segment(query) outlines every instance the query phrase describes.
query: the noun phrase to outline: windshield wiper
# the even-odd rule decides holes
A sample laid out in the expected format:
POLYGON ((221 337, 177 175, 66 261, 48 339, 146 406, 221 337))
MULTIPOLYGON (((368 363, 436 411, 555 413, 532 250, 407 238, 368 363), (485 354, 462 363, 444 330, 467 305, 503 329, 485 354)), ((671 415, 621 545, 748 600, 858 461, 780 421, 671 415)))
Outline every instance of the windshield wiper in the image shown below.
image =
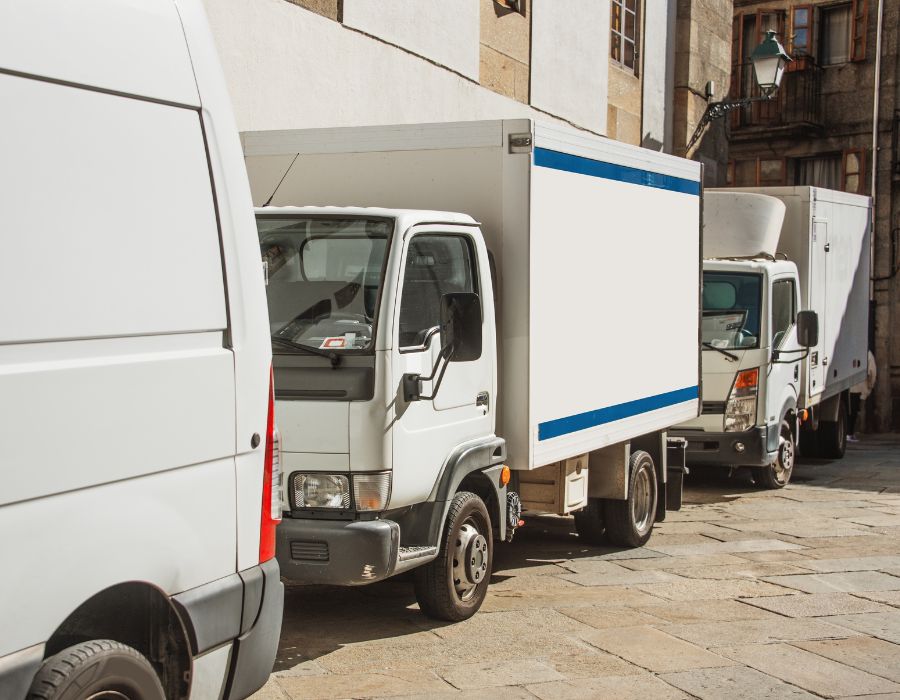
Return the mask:
POLYGON ((276 335, 271 336, 272 341, 305 353, 316 355, 329 359, 333 368, 340 364, 341 358, 339 354, 332 351, 327 351, 298 343, 276 335))
POLYGON ((739 360, 739 356, 722 349, 708 342, 701 342, 704 347, 712 349, 724 355, 731 361, 735 362, 739 360))

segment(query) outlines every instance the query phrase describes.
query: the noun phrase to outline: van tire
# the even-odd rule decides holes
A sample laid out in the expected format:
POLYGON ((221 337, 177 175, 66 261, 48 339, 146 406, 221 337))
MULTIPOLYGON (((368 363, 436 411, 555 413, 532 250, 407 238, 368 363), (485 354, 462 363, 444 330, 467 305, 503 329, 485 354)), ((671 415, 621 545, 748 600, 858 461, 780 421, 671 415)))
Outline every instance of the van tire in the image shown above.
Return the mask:
POLYGON ((773 464, 753 468, 753 475, 754 481, 757 485, 767 489, 778 489, 783 488, 789 483, 796 460, 796 442, 790 424, 787 420, 783 420, 780 425, 779 446, 776 460, 773 464))
POLYGON ((820 422, 818 431, 819 435, 818 443, 820 452, 820 456, 831 459, 842 459, 846 451, 847 407, 842 397, 839 401, 836 421, 820 422))
POLYGON ((603 515, 603 505, 601 499, 595 498, 589 498, 587 506, 580 510, 574 513, 574 518, 576 530, 580 539, 591 545, 600 545, 605 543, 605 536, 606 530, 603 515))
POLYGON ((432 618, 454 622, 467 619, 476 613, 484 601, 492 570, 493 546, 491 521, 487 508, 480 497, 470 492, 458 492, 450 504, 437 559, 415 570, 415 595, 422 612, 432 618))
POLYGON ((629 479, 628 498, 624 500, 614 500, 608 499, 604 501, 604 517, 608 539, 611 544, 622 547, 634 548, 643 546, 649 539, 655 522, 658 492, 655 466, 651 454, 639 449, 631 455, 629 466, 629 479))
POLYGON ((141 654, 133 648, 112 640, 93 640, 72 646, 45 660, 36 675, 27 696, 27 700, 81 700, 109 690, 131 700, 166 700, 160 680, 150 662, 141 654))

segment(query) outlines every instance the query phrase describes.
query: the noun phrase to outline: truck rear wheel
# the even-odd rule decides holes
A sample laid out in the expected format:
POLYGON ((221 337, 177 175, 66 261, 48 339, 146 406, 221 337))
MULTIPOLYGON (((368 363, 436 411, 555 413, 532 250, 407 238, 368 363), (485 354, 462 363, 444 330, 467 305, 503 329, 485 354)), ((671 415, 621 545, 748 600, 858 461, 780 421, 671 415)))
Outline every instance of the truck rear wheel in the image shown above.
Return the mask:
POLYGON ((780 424, 779 447, 775 461, 770 465, 754 468, 753 475, 756 484, 768 489, 777 489, 785 487, 789 483, 796 460, 796 443, 789 423, 785 420, 780 424))
POLYGON ((450 621, 461 621, 475 614, 485 598, 492 569, 493 544, 490 518, 485 504, 476 494, 469 492, 458 492, 450 504, 438 558, 415 570, 415 589, 416 597, 422 611, 430 617, 450 621))
POLYGON ((133 648, 112 640, 93 640, 70 647, 47 659, 36 674, 26 700, 162 700, 166 699, 159 678, 148 660, 133 648))
POLYGON ((601 499, 595 498, 590 498, 586 507, 581 510, 574 513, 575 526, 580 539, 592 545, 599 545, 604 543, 605 535, 605 529, 602 503, 601 499))
POLYGON ((836 422, 820 422, 818 431, 820 436, 818 442, 821 456, 826 458, 837 459, 843 458, 846 450, 846 443, 847 411, 845 403, 841 398, 839 402, 836 422))
POLYGON ((639 450, 631 454, 628 496, 627 500, 604 500, 604 517, 608 539, 611 544, 624 547, 641 547, 649 540, 655 520, 658 490, 654 462, 649 453, 639 450))

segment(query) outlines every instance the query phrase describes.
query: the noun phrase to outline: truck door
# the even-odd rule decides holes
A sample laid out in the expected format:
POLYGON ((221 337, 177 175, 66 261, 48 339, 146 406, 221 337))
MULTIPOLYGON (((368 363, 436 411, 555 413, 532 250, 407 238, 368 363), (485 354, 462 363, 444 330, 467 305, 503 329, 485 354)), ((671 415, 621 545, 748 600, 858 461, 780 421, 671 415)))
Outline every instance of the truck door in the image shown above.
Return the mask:
POLYGON ((811 397, 822 393, 825 385, 826 369, 827 360, 824 356, 825 341, 824 324, 827 318, 826 311, 827 254, 828 234, 827 220, 814 219, 813 226, 808 294, 809 298, 809 308, 818 313, 820 326, 818 345, 810 349, 809 364, 809 376, 808 395, 811 397))
MULTIPOLYGON (((487 264, 479 264, 479 249, 474 235, 464 229, 454 233, 454 227, 421 227, 412 230, 404 242, 399 295, 394 317, 392 375, 397 389, 393 441, 393 466, 392 507, 417 503, 427 499, 446 459, 457 445, 492 433, 495 398, 493 394, 493 364, 495 356, 492 307, 486 308, 492 300, 489 282, 483 285, 479 278, 479 269, 487 270, 487 264), (455 292, 475 292, 481 296, 484 338, 481 357, 473 361, 449 363, 435 398, 405 403, 401 386, 403 374, 417 373, 424 377, 431 375, 442 346, 439 328, 441 295, 455 292)), ((436 381, 422 383, 422 395, 433 395, 436 381)))
POLYGON ((803 352, 798 342, 795 322, 798 305, 796 279, 792 276, 784 276, 773 279, 769 294, 769 307, 770 311, 769 326, 771 349, 771 361, 766 392, 766 422, 770 425, 779 423, 782 417, 781 413, 786 403, 791 400, 796 400, 800 378, 800 360, 803 352))

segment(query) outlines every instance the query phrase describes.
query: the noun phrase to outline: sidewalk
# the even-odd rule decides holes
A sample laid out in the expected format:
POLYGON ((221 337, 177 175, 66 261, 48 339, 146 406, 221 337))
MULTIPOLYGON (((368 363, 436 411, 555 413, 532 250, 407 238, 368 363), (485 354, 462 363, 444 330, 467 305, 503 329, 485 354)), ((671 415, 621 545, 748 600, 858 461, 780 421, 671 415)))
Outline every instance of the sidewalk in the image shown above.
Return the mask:
POLYGON ((652 698, 796 698, 837 697, 900 698, 900 436, 864 437, 842 461, 814 460, 797 465, 792 483, 782 491, 757 491, 745 477, 693 479, 686 487, 686 506, 657 527, 647 547, 637 550, 607 550, 581 546, 569 518, 531 518, 512 544, 497 549, 491 590, 481 611, 469 621, 453 625, 432 621, 418 613, 409 579, 352 589, 288 586, 281 646, 273 677, 253 700, 403 696, 430 698, 652 698))

